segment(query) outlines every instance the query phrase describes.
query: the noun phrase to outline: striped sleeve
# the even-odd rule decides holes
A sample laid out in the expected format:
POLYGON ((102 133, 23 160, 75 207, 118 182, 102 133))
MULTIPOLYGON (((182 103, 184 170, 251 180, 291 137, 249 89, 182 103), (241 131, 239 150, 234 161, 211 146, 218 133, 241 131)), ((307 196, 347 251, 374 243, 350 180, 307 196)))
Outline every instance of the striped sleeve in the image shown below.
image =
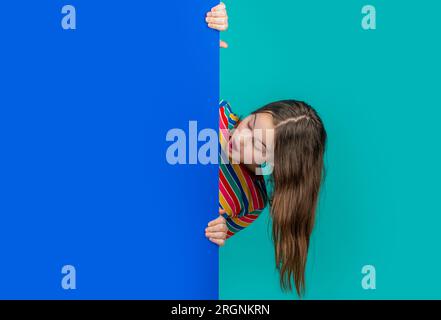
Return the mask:
MULTIPOLYGON (((226 211, 221 215, 225 218, 228 229, 227 234, 227 239, 248 226, 257 219, 262 212, 266 205, 266 191, 264 181, 262 177, 252 177, 242 165, 231 163, 225 163, 219 162, 219 207, 226 211)), ((219 115, 220 117, 220 145, 221 151, 229 139, 229 131, 234 128, 239 118, 232 112, 230 105, 227 101, 223 100, 220 103, 219 115)), ((224 155, 220 153, 220 158, 224 155)))
POLYGON ((251 198, 248 209, 236 216, 228 215, 224 215, 228 229, 227 234, 227 239, 229 238, 241 230, 247 227, 257 219, 263 211, 267 204, 267 199, 266 188, 264 180, 262 177, 258 177, 256 181, 257 181, 257 187, 252 188, 255 195, 251 198))
POLYGON ((224 100, 221 100, 219 105, 220 109, 220 112, 221 120, 224 120, 226 125, 226 129, 230 129, 229 130, 233 129, 237 122, 238 122, 239 118, 236 114, 233 113, 230 105, 228 101, 224 100))
POLYGON ((252 223, 259 217, 263 210, 255 210, 255 211, 236 217, 229 216, 225 214, 223 215, 226 221, 226 224, 228 228, 227 235, 226 239, 228 239, 241 230, 247 227, 252 223))

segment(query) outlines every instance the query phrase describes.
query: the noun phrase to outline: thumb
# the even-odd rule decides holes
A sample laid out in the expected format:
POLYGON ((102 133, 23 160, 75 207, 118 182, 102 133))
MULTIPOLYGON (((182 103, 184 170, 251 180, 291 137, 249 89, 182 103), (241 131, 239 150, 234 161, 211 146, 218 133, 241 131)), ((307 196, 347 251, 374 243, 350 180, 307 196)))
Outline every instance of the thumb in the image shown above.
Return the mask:
POLYGON ((228 44, 224 41, 220 40, 220 47, 223 48, 228 48, 228 44))

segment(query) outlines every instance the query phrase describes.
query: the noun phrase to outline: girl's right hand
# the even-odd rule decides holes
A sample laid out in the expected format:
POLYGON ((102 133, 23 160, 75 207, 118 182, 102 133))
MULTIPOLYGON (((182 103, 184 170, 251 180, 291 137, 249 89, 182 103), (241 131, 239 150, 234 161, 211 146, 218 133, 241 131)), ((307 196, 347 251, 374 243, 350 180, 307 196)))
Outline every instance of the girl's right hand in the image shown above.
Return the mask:
POLYGON ((208 239, 213 242, 219 245, 219 246, 223 246, 225 243, 226 238, 228 229, 225 219, 221 214, 225 213, 225 210, 221 209, 219 209, 219 217, 213 220, 208 223, 208 227, 205 230, 205 234, 208 239))
MULTIPOLYGON (((228 26, 228 17, 225 4, 222 1, 220 4, 212 8, 206 15, 206 21, 209 27, 216 30, 223 31, 227 30, 228 26)), ((227 48, 228 44, 225 42, 221 40, 220 43, 220 47, 223 48, 227 48)))

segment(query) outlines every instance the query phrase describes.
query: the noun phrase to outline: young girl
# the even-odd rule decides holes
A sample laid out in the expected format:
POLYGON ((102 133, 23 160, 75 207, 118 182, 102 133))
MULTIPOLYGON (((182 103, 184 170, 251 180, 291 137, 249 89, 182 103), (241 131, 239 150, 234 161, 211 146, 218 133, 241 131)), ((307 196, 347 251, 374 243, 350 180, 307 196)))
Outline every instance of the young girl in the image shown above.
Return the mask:
MULTIPOLYGON (((280 284, 283 290, 292 290, 291 277, 293 275, 297 292, 300 296, 305 290, 305 270, 310 237, 314 224, 315 214, 319 192, 325 170, 323 160, 327 135, 318 113, 305 102, 293 100, 283 100, 270 103, 254 111, 248 116, 242 119, 234 114, 229 103, 221 100, 219 111, 220 134, 219 139, 220 146, 219 165, 219 217, 209 222, 205 232, 210 241, 222 246, 228 238, 249 225, 257 218, 268 203, 272 220, 272 238, 275 249, 276 266, 280 274, 280 284), (267 191, 263 175, 257 173, 259 168, 271 162, 272 170, 269 180, 272 187, 271 196, 267 191)), ((207 13, 206 20, 210 28, 222 31, 228 29, 228 18, 225 5, 221 3, 207 13)), ((225 49, 228 45, 221 40, 220 46, 225 49)))

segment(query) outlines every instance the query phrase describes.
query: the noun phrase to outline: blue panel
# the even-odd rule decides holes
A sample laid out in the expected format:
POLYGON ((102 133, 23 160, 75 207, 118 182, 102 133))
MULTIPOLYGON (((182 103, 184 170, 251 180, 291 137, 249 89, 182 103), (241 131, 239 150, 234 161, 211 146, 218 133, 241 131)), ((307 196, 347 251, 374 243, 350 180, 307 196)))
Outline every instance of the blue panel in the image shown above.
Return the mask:
POLYGON ((218 247, 205 238, 204 231, 207 222, 217 216, 217 165, 170 165, 166 160, 166 132, 173 127, 188 130, 189 120, 198 120, 198 128, 218 128, 219 50, 218 33, 205 25, 205 13, 217 2, 200 0, 180 1, 175 0, 159 1, 127 0, 123 1, 74 0, 77 17, 76 30, 63 30, 61 25, 63 1, 25 1, 9 0, 0 3, 0 242, 1 250, 0 279, 0 298, 81 299, 218 299, 218 247), (76 290, 64 290, 61 285, 63 265, 73 265, 76 269, 76 290))

